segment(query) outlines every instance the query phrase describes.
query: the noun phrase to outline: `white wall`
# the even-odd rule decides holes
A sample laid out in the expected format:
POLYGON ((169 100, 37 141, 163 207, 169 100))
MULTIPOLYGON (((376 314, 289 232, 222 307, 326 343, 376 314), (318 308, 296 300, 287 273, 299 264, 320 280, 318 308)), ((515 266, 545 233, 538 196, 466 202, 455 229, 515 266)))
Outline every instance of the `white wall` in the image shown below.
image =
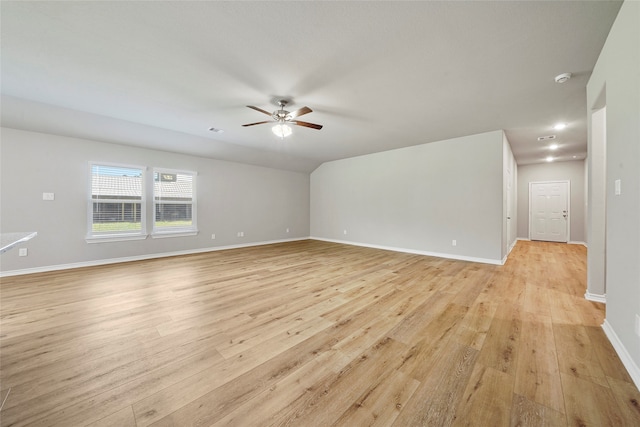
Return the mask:
MULTIPOLYGON (((587 105, 589 112, 600 107, 599 102, 606 86, 606 307, 605 330, 636 384, 640 387, 640 339, 634 331, 635 320, 640 310, 640 5, 638 1, 625 1, 622 6, 601 53, 587 86, 587 105), (614 181, 621 179, 621 195, 614 195, 614 181)), ((589 172, 593 175, 595 164, 591 163, 589 172)), ((595 144, 590 133, 590 150, 595 144)), ((592 268, 593 260, 589 259, 588 269, 592 268)), ((590 237, 589 248, 591 252, 593 242, 590 237)), ((590 200, 590 210, 595 202, 590 200)))
POLYGON ((503 131, 495 131, 486 133, 325 163, 311 174, 311 235, 316 238, 433 254, 463 259, 469 258, 498 264, 503 259, 503 131), (452 246, 453 239, 457 240, 457 246, 452 246))
POLYGON ((583 159, 578 161, 556 162, 539 164, 521 165, 518 168, 518 238, 529 239, 529 183, 545 181, 570 181, 570 202, 569 207, 570 221, 569 240, 573 242, 585 242, 585 212, 584 208, 585 202, 584 163, 583 159))
POLYGON ((2 254, 1 273, 64 265, 167 253, 196 251, 216 247, 309 237, 309 174, 292 172, 133 147, 24 131, 6 128, 1 128, 1 169, 1 232, 38 231, 38 237, 20 246, 29 249, 28 257, 18 257, 18 250, 13 250, 2 254), (86 243, 89 161, 109 162, 197 171, 197 217, 199 232, 197 236, 92 244, 86 243), (55 192, 55 201, 42 201, 42 192, 55 192), (244 231, 244 238, 237 238, 237 231, 244 231), (211 233, 216 233, 216 240, 211 239, 211 233))

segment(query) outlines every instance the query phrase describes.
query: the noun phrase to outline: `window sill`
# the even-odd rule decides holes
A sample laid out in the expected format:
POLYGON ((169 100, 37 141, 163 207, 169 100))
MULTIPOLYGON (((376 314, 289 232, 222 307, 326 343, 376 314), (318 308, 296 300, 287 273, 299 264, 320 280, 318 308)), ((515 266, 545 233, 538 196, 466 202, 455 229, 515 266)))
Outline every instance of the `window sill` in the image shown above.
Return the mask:
POLYGON ((193 231, 187 231, 181 230, 183 231, 161 231, 163 232, 156 231, 151 234, 151 237, 155 239, 156 238, 161 238, 182 237, 195 236, 199 233, 198 232, 197 230, 193 231))
POLYGON ((85 238, 86 242, 90 244, 97 243, 105 243, 125 241, 138 240, 144 240, 149 236, 146 234, 141 234, 129 235, 125 234, 115 235, 111 235, 97 236, 88 236, 85 238))

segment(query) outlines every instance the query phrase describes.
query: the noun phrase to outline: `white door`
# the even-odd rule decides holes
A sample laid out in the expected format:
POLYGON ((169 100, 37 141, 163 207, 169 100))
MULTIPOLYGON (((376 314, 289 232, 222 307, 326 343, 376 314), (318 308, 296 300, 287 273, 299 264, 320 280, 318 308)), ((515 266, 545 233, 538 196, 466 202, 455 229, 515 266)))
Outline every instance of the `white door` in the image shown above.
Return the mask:
POLYGON ((569 213, 568 208, 569 184, 566 180, 562 182, 546 182, 530 183, 530 240, 537 240, 559 242, 567 242, 568 236, 569 213))
POLYGON ((507 209, 507 245, 511 245, 512 241, 511 225, 512 217, 512 209, 511 202, 512 204, 513 178, 513 174, 510 165, 507 169, 507 190, 506 194, 507 202, 506 201, 507 209))

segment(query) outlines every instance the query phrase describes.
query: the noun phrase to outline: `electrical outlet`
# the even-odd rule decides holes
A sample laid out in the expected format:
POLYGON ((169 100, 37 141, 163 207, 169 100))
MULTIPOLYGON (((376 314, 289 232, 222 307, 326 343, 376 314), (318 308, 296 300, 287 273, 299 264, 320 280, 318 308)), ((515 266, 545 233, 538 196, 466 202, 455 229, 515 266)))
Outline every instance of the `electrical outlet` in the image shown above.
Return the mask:
POLYGON ((216 238, 216 235, 214 234, 212 234, 211 237, 212 240, 216 238))
POLYGON ((347 235, 347 230, 345 230, 347 229, 343 230, 343 234, 346 235, 347 235))
POLYGON ((636 314, 635 319, 635 331, 636 335, 640 337, 640 315, 636 314))
POLYGON ((457 242, 454 238, 454 240, 452 240, 452 246, 455 246, 453 247, 457 246, 457 242))
POLYGON ((42 199, 46 201, 52 201, 56 198, 55 197, 54 193, 48 193, 46 192, 42 194, 42 199))
POLYGON ((28 254, 28 249, 26 248, 19 248, 19 254, 17 254, 21 257, 27 256, 28 254))
POLYGON ((244 232, 241 231, 237 233, 237 237, 244 237, 244 232))
POLYGON ((286 233, 289 233, 290 231, 290 229, 288 228, 286 228, 286 233))

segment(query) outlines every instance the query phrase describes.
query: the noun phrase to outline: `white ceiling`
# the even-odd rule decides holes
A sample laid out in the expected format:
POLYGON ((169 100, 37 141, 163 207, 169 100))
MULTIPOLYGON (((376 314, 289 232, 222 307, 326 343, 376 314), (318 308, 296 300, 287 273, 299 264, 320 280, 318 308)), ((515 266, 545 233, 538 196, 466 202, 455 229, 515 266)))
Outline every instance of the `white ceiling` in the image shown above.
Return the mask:
POLYGON ((146 147, 299 171, 311 171, 322 162, 504 128, 519 164, 539 163, 551 152, 536 137, 555 133, 561 148, 552 154, 563 160, 586 157, 586 83, 621 4, 616 1, 330 2, 184 2, 1 2, 1 52, 2 126, 146 147), (293 135, 283 140, 272 135, 269 124, 245 128, 240 125, 269 118, 245 106, 250 104, 273 112, 278 97, 292 99, 289 112, 306 105, 315 111, 300 119, 325 125, 321 131, 295 126, 293 135), (564 72, 573 72, 573 79, 557 85, 553 77, 564 72), (568 129, 557 133, 551 127, 557 122, 568 122, 568 129), (209 127, 224 129, 224 133, 210 133, 209 127))

